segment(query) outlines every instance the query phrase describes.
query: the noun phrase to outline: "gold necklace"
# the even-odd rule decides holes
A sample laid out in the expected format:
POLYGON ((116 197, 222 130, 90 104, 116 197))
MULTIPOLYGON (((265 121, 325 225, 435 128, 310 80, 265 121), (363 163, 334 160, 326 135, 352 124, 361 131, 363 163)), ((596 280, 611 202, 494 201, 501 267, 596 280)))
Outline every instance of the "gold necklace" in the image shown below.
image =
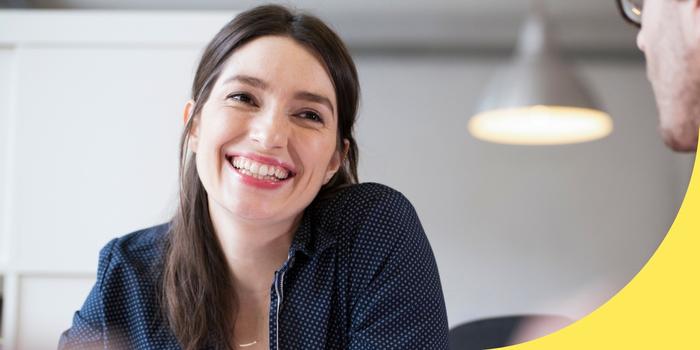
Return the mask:
POLYGON ((256 344, 257 344, 257 340, 254 341, 249 343, 239 344, 237 345, 242 348, 243 348, 252 346, 256 344))
MULTIPOLYGON (((265 317, 266 314, 262 313, 258 313, 256 319, 256 333, 258 333, 260 322, 263 322, 263 324, 267 324, 265 317)), ((256 345, 258 342, 258 340, 253 340, 253 341, 246 343, 238 343, 238 347, 241 348, 247 348, 256 345)), ((268 292, 270 291, 267 290, 263 291, 265 294, 270 293, 268 292)), ((267 307, 264 309, 267 310, 267 307)))
MULTIPOLYGON (((239 343, 237 344, 239 348, 245 348, 252 347, 258 343, 258 340, 253 340, 253 341, 245 343, 239 343)), ((257 318, 256 316, 256 332, 259 336, 259 326, 261 321, 264 322, 266 321, 264 316, 262 316, 262 318, 259 314, 257 318)))

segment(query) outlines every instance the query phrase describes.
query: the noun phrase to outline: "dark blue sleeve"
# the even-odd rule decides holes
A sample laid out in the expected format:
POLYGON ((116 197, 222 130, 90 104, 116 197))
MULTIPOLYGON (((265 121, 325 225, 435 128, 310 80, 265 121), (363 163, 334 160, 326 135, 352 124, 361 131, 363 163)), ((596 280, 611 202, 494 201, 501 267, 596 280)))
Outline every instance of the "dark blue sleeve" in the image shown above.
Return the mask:
POLYGON ((403 195, 391 189, 382 199, 375 201, 363 216, 350 260, 351 270, 361 271, 355 275, 358 295, 352 303, 350 350, 379 349, 448 349, 448 326, 445 305, 437 267, 432 250, 413 206, 403 195))
POLYGON ((103 288, 105 276, 112 259, 112 249, 118 239, 114 239, 101 249, 99 257, 97 276, 96 282, 80 310, 75 312, 71 328, 63 332, 59 341, 58 349, 93 349, 104 348, 103 338, 104 320, 104 297, 103 288))

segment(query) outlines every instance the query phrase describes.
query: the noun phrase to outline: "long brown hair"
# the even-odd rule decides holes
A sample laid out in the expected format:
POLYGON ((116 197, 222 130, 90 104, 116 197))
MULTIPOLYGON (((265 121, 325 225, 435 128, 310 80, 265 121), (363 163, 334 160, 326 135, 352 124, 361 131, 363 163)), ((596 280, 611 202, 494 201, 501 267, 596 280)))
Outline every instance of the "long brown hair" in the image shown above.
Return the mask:
POLYGON ((170 225, 170 231, 166 240, 162 280, 162 310, 170 328, 185 350, 195 350, 210 344, 230 350, 236 315, 236 298, 228 265, 214 231, 209 212, 206 192, 199 178, 195 163, 196 154, 188 151, 187 144, 193 119, 199 117, 202 107, 207 100, 227 58, 239 47, 256 38, 269 35, 283 35, 292 38, 312 52, 323 62, 334 85, 338 107, 337 151, 343 152, 343 140, 347 140, 349 144, 341 167, 329 182, 321 188, 315 200, 329 197, 341 188, 357 182, 358 151, 353 132, 359 97, 359 84, 355 66, 345 46, 338 36, 318 18, 304 13, 296 13, 282 6, 267 5, 257 7, 239 14, 219 31, 203 52, 192 86, 193 112, 186 125, 180 141, 180 203, 170 225))

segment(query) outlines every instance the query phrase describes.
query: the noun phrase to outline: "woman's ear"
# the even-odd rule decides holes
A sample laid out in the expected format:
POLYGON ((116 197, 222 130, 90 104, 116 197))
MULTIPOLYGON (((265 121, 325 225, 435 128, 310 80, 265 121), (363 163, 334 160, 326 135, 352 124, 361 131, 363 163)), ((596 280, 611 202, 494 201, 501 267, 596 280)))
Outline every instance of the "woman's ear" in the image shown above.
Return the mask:
POLYGON ((349 142, 346 138, 343 141, 343 148, 342 152, 335 152, 332 158, 327 171, 326 176, 322 185, 326 185, 339 169, 343 163, 347 155, 349 148, 349 142))
POLYGON ((188 149, 195 153, 197 152, 198 142, 199 125, 199 120, 193 116, 195 103, 193 100, 188 100, 184 107, 183 113, 184 125, 187 126, 188 122, 192 124, 189 130, 188 141, 188 149))

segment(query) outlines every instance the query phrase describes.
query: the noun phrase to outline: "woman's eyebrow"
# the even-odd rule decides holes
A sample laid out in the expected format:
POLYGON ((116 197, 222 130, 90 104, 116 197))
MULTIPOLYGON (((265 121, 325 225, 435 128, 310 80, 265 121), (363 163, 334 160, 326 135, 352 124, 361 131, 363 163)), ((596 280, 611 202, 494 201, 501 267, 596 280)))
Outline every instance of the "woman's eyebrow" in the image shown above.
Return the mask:
POLYGON ((233 81, 238 81, 244 84, 248 85, 265 90, 268 86, 268 83, 258 78, 248 75, 238 74, 228 78, 224 82, 224 84, 229 83, 233 81))
POLYGON ((321 104, 325 106, 332 112, 334 112, 333 106, 330 100, 326 97, 321 95, 306 91, 295 92, 294 98, 297 99, 321 104))

